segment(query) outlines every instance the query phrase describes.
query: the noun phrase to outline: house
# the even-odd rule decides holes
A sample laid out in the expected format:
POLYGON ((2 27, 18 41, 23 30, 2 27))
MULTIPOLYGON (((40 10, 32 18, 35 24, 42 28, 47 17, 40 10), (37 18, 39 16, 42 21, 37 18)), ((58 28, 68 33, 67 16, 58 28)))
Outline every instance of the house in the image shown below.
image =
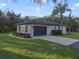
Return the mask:
POLYGON ((27 33, 30 34, 31 37, 35 36, 46 35, 50 35, 52 30, 61 30, 64 35, 66 32, 66 26, 61 26, 61 25, 54 22, 48 21, 49 20, 37 19, 30 19, 32 20, 27 20, 26 22, 18 24, 17 27, 17 32, 23 33, 27 33))

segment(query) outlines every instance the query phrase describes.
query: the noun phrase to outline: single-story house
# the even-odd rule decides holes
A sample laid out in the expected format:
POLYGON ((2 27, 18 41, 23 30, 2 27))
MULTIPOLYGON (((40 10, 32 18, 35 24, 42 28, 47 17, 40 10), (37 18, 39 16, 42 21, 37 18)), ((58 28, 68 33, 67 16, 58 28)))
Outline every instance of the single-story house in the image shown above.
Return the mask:
POLYGON ((21 23, 17 25, 17 32, 23 33, 27 33, 30 34, 31 37, 35 36, 46 35, 50 35, 52 30, 61 30, 64 35, 66 32, 66 26, 61 26, 61 25, 54 22, 48 21, 49 20, 45 20, 41 19, 43 20, 37 19, 32 19, 30 20, 29 20, 25 22, 21 23))

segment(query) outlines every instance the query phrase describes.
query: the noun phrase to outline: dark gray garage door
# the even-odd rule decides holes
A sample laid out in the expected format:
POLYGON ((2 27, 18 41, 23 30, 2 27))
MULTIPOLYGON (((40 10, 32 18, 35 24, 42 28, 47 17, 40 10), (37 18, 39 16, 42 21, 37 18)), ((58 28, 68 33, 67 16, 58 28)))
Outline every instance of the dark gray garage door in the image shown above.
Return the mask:
POLYGON ((47 33, 47 27, 41 26, 34 26, 34 36, 46 35, 47 33))

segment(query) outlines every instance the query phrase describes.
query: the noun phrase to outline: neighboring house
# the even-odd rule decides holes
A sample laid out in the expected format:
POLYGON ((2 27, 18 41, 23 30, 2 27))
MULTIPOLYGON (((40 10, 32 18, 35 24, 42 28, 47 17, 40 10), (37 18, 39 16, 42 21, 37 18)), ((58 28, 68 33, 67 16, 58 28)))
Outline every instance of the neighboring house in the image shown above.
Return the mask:
POLYGON ((63 26, 63 28, 58 24, 47 20, 39 19, 31 19, 33 20, 29 20, 23 23, 17 25, 17 32, 24 33, 29 33, 31 37, 35 36, 46 35, 50 35, 52 30, 61 30, 64 35, 66 32, 66 26, 63 26))

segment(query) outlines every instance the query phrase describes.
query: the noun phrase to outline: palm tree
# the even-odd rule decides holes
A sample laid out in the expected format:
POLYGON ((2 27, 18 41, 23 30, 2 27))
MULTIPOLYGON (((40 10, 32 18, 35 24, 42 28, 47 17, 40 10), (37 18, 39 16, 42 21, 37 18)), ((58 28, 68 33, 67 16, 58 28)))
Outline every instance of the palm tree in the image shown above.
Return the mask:
MULTIPOLYGON (((65 11, 66 11, 68 7, 68 3, 67 0, 52 0, 54 4, 54 9, 52 13, 52 16, 56 16, 54 15, 60 14, 61 26, 63 29, 63 13, 65 13, 65 11)), ((43 2, 42 1, 44 0, 34 0, 34 2, 38 4, 42 4, 43 2)), ((48 1, 50 0, 46 0, 48 1)))
POLYGON ((67 0, 61 0, 59 1, 54 1, 55 6, 54 7, 54 11, 53 9, 52 16, 54 16, 60 14, 60 19, 61 23, 60 23, 62 28, 63 28, 63 24, 64 26, 63 21, 63 13, 65 13, 66 9, 67 11, 68 5, 67 0))
POLYGON ((72 11, 71 9, 67 9, 67 10, 69 13, 69 21, 68 25, 69 31, 69 35, 70 35, 72 23, 71 24, 72 19, 72 15, 71 17, 72 13, 71 15, 72 11))

